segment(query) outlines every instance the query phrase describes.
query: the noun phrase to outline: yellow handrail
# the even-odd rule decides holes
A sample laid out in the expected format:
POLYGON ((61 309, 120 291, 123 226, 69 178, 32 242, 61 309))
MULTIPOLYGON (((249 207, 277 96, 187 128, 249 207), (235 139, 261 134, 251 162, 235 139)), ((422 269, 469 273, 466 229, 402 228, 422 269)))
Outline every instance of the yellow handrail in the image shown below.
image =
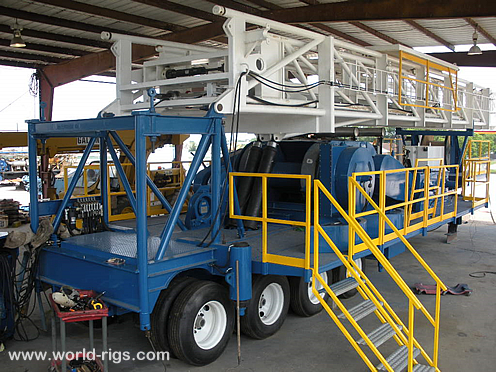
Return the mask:
MULTIPOLYGON (((458 204, 457 192, 459 167, 455 165, 441 165, 379 171, 361 172, 353 173, 352 178, 356 181, 360 176, 379 177, 379 207, 384 213, 397 208, 404 208, 403 235, 407 234, 451 218, 456 217, 458 204), (398 175, 404 173, 404 200, 386 206, 386 187, 388 175, 398 175), (430 179, 431 169, 438 169, 438 178, 435 186, 429 186, 429 182, 424 182, 424 187, 416 189, 418 175, 423 173, 425 181, 430 179), (446 190, 445 183, 446 173, 450 170, 456 174, 454 190, 446 190), (454 196, 453 210, 447 212, 445 207, 446 197, 454 196), (421 202, 424 207, 421 211, 413 213, 411 211, 414 204, 420 205, 421 202), (434 207, 429 208, 429 204, 434 199, 434 207), (434 195, 429 194, 434 190, 434 195)), ((349 185, 349 215, 353 218, 358 218, 378 213, 374 209, 357 212, 352 206, 356 205, 357 196, 355 187, 349 185)), ((397 238, 394 232, 386 234, 385 227, 385 221, 379 213, 379 226, 378 237, 373 239, 374 243, 381 245, 397 238)), ((351 255, 367 249, 365 243, 355 244, 355 235, 350 231, 349 236, 351 255)))
POLYGON ((258 173, 229 172, 229 212, 230 218, 244 220, 262 222, 262 262, 271 263, 310 269, 310 245, 311 215, 311 175, 258 173), (286 220, 280 219, 268 218, 268 211, 267 179, 274 178, 299 179, 305 181, 306 197, 305 221, 286 220), (305 227, 305 259, 273 254, 268 253, 268 223, 305 227), (262 184, 262 217, 239 215, 235 214, 234 207, 234 177, 256 177, 261 178, 262 184))
POLYGON ((490 141, 486 140, 470 140, 464 152, 463 157, 462 192, 463 200, 472 201, 472 208, 488 203, 489 199, 490 175, 490 168, 491 164, 490 159, 490 141), (476 190, 477 186, 485 186, 485 194, 482 196, 476 196, 476 190), (483 154, 483 149, 485 143, 487 146, 487 153, 483 154), (483 179, 479 178, 484 175, 483 179))

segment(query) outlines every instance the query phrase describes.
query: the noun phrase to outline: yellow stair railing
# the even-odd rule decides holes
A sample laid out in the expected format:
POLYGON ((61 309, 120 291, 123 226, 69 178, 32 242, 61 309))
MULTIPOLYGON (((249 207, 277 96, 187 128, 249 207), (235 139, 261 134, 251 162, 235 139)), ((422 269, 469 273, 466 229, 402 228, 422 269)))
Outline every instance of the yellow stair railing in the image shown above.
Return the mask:
MULTIPOLYGON (((349 178, 350 188, 356 188, 367 200, 380 217, 393 231, 397 238, 401 240, 418 261, 436 282, 436 302, 434 318, 418 299, 376 244, 354 217, 350 217, 319 180, 314 180, 314 260, 312 290, 328 313, 367 365, 373 372, 378 370, 333 311, 316 289, 315 284, 318 280, 335 303, 382 364, 387 371, 395 371, 386 359, 355 320, 319 273, 319 237, 322 236, 358 284, 358 291, 364 299, 372 301, 376 308, 375 313, 382 323, 388 323, 394 331, 394 338, 398 344, 408 347, 408 372, 413 371, 413 366, 418 363, 414 356, 414 348, 418 349, 428 364, 438 371, 438 351, 439 335, 440 301, 441 291, 448 289, 381 209, 365 191, 355 179, 349 178), (408 327, 406 326, 365 274, 354 262, 352 254, 344 255, 339 250, 320 224, 319 217, 319 201, 320 193, 323 193, 346 221, 352 234, 358 236, 402 291, 408 299, 408 327), (434 327, 434 347, 432 358, 424 350, 414 336, 414 320, 415 308, 421 311, 434 327)), ((353 252, 353 241, 350 240, 350 251, 353 252)))
POLYGON ((489 199, 490 175, 490 169, 491 165, 490 158, 490 141, 486 140, 475 140, 471 139, 468 143, 463 155, 462 188, 462 192, 463 200, 472 201, 472 208, 488 203, 489 199), (481 185, 483 189, 482 195, 480 195, 481 185), (476 194, 478 190, 480 194, 476 194))

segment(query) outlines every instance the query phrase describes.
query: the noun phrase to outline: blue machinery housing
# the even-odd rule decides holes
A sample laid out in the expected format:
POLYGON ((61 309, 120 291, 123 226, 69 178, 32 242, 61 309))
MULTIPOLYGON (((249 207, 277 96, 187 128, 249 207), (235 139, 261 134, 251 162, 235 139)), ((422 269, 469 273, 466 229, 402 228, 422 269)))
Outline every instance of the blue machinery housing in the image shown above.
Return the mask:
MULTIPOLYGON (((99 292, 105 291, 105 299, 114 314, 132 311, 140 314, 140 326, 142 330, 150 330, 150 316, 161 290, 165 289, 176 276, 186 274, 202 278, 224 279, 230 286, 230 299, 236 299, 235 261, 239 262, 239 289, 241 302, 251 299, 251 274, 270 274, 303 277, 308 281, 311 275, 309 271, 301 268, 263 262, 261 255, 260 231, 244 231, 242 222, 238 220, 236 229, 223 229, 227 196, 226 173, 231 171, 231 163, 223 126, 223 118, 210 111, 205 117, 169 117, 159 115, 151 111, 135 112, 129 116, 55 122, 29 121, 29 175, 31 184, 35 184, 37 177, 37 140, 42 142, 51 137, 91 137, 63 200, 39 201, 35 188, 31 190, 30 199, 31 204, 30 213, 33 232, 37 230, 40 216, 54 216, 53 223, 56 232, 59 227, 65 209, 74 202, 71 195, 82 172, 87 159, 95 144, 99 140, 101 182, 99 199, 103 208, 103 219, 108 217, 107 153, 111 156, 136 218, 131 224, 110 225, 105 231, 60 240, 56 235, 44 248, 40 260, 39 280, 54 286, 68 285, 78 288, 89 288, 99 292), (147 142, 162 134, 202 134, 201 140, 176 202, 172 207, 147 175, 147 142), (201 228, 187 229, 180 217, 188 193, 209 148, 211 152, 210 180, 207 185, 210 193, 210 224, 201 228), (152 190, 168 212, 168 216, 147 218, 147 186, 152 190), (135 165, 136 172, 134 190, 127 180, 117 157, 115 146, 135 165), (135 131, 135 156, 123 143, 116 132, 122 130, 135 131), (116 265, 111 262, 111 258, 122 258, 125 264, 116 265)), ((357 147, 364 153, 371 151, 366 145, 353 145, 343 142, 324 146, 321 150, 320 167, 334 167, 331 178, 326 179, 323 173, 321 179, 337 197, 346 200, 344 190, 330 180, 343 179, 345 184, 352 169, 344 164, 330 163, 333 156, 349 151, 345 148, 357 147)), ((281 254, 304 256, 304 234, 290 226, 271 226, 269 230, 270 249, 281 254)), ((281 199, 271 203, 273 215, 304 215, 304 209, 281 199)), ((459 201, 457 217, 409 234, 407 237, 423 233, 442 224, 455 223, 463 215, 474 211, 470 203, 459 201)), ((330 252, 322 254, 320 271, 326 271, 342 265, 335 254, 330 252)), ((346 250, 348 235, 344 230, 334 230, 330 224, 328 235, 346 250)), ((396 239, 384 244, 382 248, 389 258, 405 249, 396 239)), ((367 229, 376 229, 377 222, 369 218, 367 229)), ((242 214, 235 196, 235 214, 242 214)), ((366 257, 370 252, 362 251, 353 258, 366 257)), ((350 160, 358 153, 350 150, 347 156, 350 160)), ((373 170, 367 164, 358 171, 373 170)), ((288 161, 286 172, 291 173, 291 165, 288 161)), ((332 220, 332 211, 323 214, 332 220)), ((275 167, 274 174, 285 166, 275 167)))

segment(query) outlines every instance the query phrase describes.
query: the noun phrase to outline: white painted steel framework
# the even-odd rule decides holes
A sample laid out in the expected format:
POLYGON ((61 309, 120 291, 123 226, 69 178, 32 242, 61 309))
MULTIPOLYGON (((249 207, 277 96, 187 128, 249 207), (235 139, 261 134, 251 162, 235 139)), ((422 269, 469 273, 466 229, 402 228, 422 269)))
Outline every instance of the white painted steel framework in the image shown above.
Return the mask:
POLYGON ((112 49, 117 61, 117 99, 103 110, 120 115, 129 114, 132 110, 147 109, 150 105, 147 89, 154 87, 158 93, 154 103, 158 112, 169 115, 204 115, 204 109, 212 105, 217 112, 228 116, 240 112, 239 131, 274 135, 277 139, 289 133, 332 132, 336 127, 351 125, 457 129, 471 128, 480 129, 488 128, 493 101, 489 90, 458 78, 454 90, 451 72, 456 74, 459 67, 399 45, 379 48, 365 48, 304 29, 239 12, 215 5, 213 13, 226 17, 224 30, 228 39, 228 49, 221 49, 106 33, 102 33, 102 39, 114 41, 112 49), (132 44, 156 46, 159 56, 140 65, 132 64, 132 44), (440 68, 430 68, 424 64, 409 60, 400 62, 400 52, 409 54, 440 68), (197 73, 186 71, 196 67, 205 68, 197 73))

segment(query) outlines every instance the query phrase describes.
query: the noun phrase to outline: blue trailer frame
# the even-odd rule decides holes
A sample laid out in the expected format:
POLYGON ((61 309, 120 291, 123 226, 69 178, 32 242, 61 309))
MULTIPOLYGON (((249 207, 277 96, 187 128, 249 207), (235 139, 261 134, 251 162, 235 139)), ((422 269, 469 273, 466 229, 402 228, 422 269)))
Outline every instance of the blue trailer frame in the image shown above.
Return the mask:
MULTIPOLYGON (((39 217, 54 215, 53 225, 57 232, 65 208, 72 203, 71 194, 97 139, 100 140, 100 167, 102 183, 107 181, 107 152, 111 154, 117 170, 136 215, 135 229, 114 226, 112 231, 72 237, 62 242, 55 234, 44 248, 40 258, 39 280, 53 286, 70 285, 76 288, 87 288, 106 293, 104 299, 110 305, 112 314, 134 311, 140 314, 140 328, 145 331, 150 330, 150 316, 161 290, 166 288, 174 278, 184 272, 192 273, 199 278, 214 276, 227 282, 230 286, 231 300, 236 298, 236 284, 234 280, 234 270, 221 269, 235 266, 233 262, 240 261, 240 297, 242 301, 251 299, 251 274, 298 276, 310 281, 311 272, 302 268, 264 262, 254 249, 235 246, 238 241, 245 241, 254 247, 261 232, 253 231, 245 234, 240 220, 236 230, 223 230, 224 243, 220 235, 222 214, 214 208, 222 208, 227 189, 224 185, 228 178, 222 180, 222 167, 227 165, 226 172, 231 171, 229 154, 223 126, 223 117, 210 110, 205 117, 163 116, 155 113, 153 108, 147 111, 134 112, 128 116, 52 122, 33 120, 28 122, 30 182, 37 182, 37 140, 44 141, 50 137, 67 137, 82 136, 91 137, 63 200, 39 202, 36 192, 30 194, 30 213, 32 230, 37 231, 39 217), (162 134, 181 134, 185 133, 203 135, 175 205, 171 207, 147 175, 146 160, 146 141, 162 134), (198 244, 207 229, 187 230, 179 217, 190 186, 209 148, 212 155, 210 190, 213 209, 209 244, 198 244), (169 213, 165 226, 146 216, 147 186, 155 193, 169 213), (112 139, 135 167, 136 171, 134 194, 117 159, 112 139), (135 130, 136 159, 116 134, 118 130, 135 130), (109 258, 124 257, 125 264, 117 266, 108 262, 109 258)), ((290 245, 297 234, 288 226, 272 228, 268 233, 278 237, 278 246, 290 245)), ((343 265, 334 254, 328 253, 319 270, 326 271, 343 265)), ((381 246, 389 258, 405 249, 396 239, 381 246)), ((108 203, 107 184, 101 184, 101 198, 104 219, 108 216, 108 203)), ((439 224, 455 223, 460 216, 474 211, 466 204, 453 219, 443 221, 439 224)), ((437 227, 433 225, 428 229, 412 232, 407 238, 437 227)), ((354 258, 366 257, 370 251, 358 253, 354 258)), ((241 214, 235 197, 235 212, 241 214)))

